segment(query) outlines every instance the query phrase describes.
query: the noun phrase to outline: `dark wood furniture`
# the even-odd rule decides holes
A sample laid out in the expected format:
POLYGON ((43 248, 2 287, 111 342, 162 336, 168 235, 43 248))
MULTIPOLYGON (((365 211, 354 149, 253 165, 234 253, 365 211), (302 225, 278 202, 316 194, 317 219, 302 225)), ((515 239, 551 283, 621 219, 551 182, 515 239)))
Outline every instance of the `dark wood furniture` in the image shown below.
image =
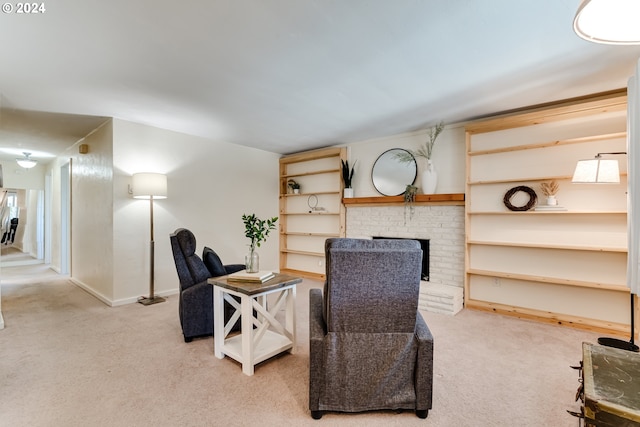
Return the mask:
POLYGON ((640 353, 623 350, 585 342, 583 343, 582 386, 583 412, 586 426, 609 427, 640 427, 640 353))

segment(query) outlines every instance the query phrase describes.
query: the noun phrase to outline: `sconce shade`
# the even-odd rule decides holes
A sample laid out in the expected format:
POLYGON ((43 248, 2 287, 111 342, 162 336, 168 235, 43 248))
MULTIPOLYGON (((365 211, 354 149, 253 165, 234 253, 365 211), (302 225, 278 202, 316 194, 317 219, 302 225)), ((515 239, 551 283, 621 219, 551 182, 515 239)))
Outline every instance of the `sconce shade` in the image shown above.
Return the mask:
POLYGON ((24 153, 23 152, 24 156, 23 158, 16 158, 16 161, 18 165, 26 169, 29 169, 35 167, 38 161, 30 158, 31 153, 25 152, 24 153))
POLYGON ((166 175, 157 173, 137 173, 132 176, 133 197, 137 199, 167 199, 167 179, 166 175))
POLYGON ((591 42, 607 44, 619 44, 623 45, 640 44, 640 26, 637 21, 640 14, 640 1, 636 0, 583 0, 577 11, 573 24, 574 30, 579 37, 591 42))
POLYGON ((617 160, 594 158, 596 159, 583 160, 579 160, 576 166, 572 180, 573 183, 620 183, 619 166, 617 160))

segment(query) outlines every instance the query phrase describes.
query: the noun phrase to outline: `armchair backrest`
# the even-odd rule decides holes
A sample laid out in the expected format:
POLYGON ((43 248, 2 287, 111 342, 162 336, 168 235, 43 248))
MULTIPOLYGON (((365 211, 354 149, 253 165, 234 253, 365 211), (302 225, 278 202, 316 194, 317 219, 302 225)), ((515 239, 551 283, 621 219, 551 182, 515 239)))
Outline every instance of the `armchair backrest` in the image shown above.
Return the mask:
POLYGON ((374 240, 341 238, 327 240, 325 244, 326 262, 326 280, 324 294, 324 318, 328 332, 362 332, 409 333, 415 330, 421 273, 422 251, 418 242, 413 240, 378 239, 374 240))
POLYGON ((173 255, 182 291, 193 285, 201 282, 209 278, 210 274, 206 266, 200 257, 195 253, 196 245, 196 241, 195 237, 191 231, 183 228, 178 228, 170 237, 173 255))

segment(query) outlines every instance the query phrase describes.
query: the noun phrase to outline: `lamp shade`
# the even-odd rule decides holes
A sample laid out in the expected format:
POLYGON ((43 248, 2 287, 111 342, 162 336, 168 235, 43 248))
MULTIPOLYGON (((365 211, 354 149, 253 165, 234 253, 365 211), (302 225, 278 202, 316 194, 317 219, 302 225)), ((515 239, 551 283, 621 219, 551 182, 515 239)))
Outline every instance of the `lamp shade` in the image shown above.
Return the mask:
POLYGON ((167 179, 166 175, 157 173, 137 173, 132 176, 133 197, 137 199, 163 199, 167 198, 167 179))
POLYGON ((572 180, 573 183, 619 183, 620 181, 618 160, 594 158, 596 159, 582 160, 578 161, 574 173, 572 180))
POLYGON ((640 1, 636 0, 583 0, 576 14, 573 25, 577 35, 586 40, 593 42, 607 44, 620 44, 624 45, 635 44, 640 44, 640 26, 637 21, 640 14, 640 1))

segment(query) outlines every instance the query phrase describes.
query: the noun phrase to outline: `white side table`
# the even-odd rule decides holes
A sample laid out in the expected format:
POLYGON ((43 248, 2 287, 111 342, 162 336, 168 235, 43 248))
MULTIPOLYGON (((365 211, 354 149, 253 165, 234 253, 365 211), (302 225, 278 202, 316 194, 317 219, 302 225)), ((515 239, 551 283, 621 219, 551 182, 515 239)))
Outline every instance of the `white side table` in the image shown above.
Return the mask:
POLYGON ((296 284, 302 282, 300 278, 277 273, 275 277, 263 283, 227 281, 228 275, 208 279, 208 283, 213 285, 214 327, 214 355, 221 360, 225 355, 241 363, 243 373, 250 376, 254 374, 255 365, 284 351, 295 353, 296 342, 295 317, 295 306, 296 284), (228 323, 224 323, 224 301, 228 302, 235 310, 228 323), (242 333, 228 337, 232 327, 241 316, 242 333), (285 305, 285 316, 284 325, 274 317, 285 305), (275 303, 267 307, 267 294, 277 294, 275 303), (239 304, 232 296, 240 297, 239 304), (255 309, 256 316, 252 315, 255 309))

